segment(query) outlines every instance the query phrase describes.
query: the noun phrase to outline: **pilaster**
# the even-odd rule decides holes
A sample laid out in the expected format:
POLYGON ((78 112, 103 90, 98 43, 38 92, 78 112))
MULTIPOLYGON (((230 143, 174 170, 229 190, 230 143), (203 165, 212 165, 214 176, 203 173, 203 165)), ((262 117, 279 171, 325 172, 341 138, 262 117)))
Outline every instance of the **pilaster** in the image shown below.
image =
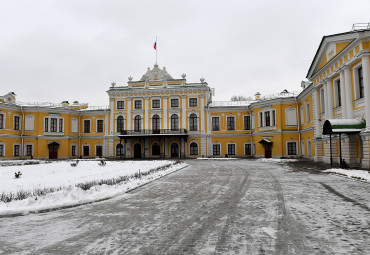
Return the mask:
POLYGON ((346 106, 347 114, 347 118, 349 119, 353 119, 354 117, 353 101, 352 88, 351 76, 350 69, 347 65, 344 69, 345 91, 347 107, 346 106))
POLYGON ((340 72, 340 80, 341 94, 342 112, 342 119, 347 119, 347 106, 345 86, 345 81, 344 72, 342 69, 340 72))

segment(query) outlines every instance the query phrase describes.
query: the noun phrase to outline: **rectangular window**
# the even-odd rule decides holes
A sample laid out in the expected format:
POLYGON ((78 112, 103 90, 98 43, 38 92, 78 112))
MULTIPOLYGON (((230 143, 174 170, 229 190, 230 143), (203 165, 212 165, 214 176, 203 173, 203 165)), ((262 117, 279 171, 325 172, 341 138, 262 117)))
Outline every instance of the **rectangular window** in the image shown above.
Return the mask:
POLYGON ((134 104, 135 109, 142 109, 142 100, 136 100, 135 99, 134 104))
POLYGON ((197 107, 197 98, 190 98, 189 101, 189 107, 197 107))
POLYGON ((341 106, 341 92, 340 79, 338 79, 337 81, 336 79, 336 83, 337 99, 337 106, 341 106))
POLYGON ((50 119, 51 123, 49 124, 51 124, 50 127, 50 132, 57 132, 57 118, 52 118, 50 119))
POLYGON ((59 119, 59 132, 63 132, 63 119, 59 119))
POLYGON ((171 99, 171 107, 179 107, 179 100, 177 99, 171 99))
POLYGON ((20 117, 18 116, 14 116, 14 130, 20 130, 20 117))
POLYGON ((97 133, 101 133, 104 132, 104 120, 97 120, 97 133))
POLYGON ((90 120, 86 119, 85 121, 84 119, 84 133, 90 133, 90 120))
POLYGON ((310 107, 309 103, 307 103, 306 108, 306 118, 308 124, 310 121, 310 107))
POLYGON ((20 156, 20 145, 14 145, 14 156, 20 156))
POLYGON ((0 129, 4 129, 4 115, 2 114, 0 114, 0 129))
POLYGON ((99 145, 97 146, 96 147, 96 154, 95 155, 99 157, 103 156, 102 155, 103 149, 103 147, 99 145))
POLYGON ((160 108, 160 100, 159 99, 156 99, 152 100, 152 108, 160 108))
POLYGON ((117 109, 125 109, 125 106, 124 108, 125 104, 125 101, 117 101, 117 109))
POLYGON ((227 129, 230 130, 235 130, 235 118, 233 116, 229 116, 228 118, 227 116, 227 129))
POLYGON ((263 112, 260 112, 259 115, 259 121, 260 127, 263 127, 263 112))
POLYGON ((45 118, 45 122, 44 129, 45 132, 48 132, 48 128, 49 124, 48 126, 49 119, 47 118, 45 118))
POLYGON ((83 146, 83 156, 89 156, 90 154, 89 149, 91 148, 88 146, 83 146))
POLYGON ((364 91, 363 76, 363 70, 361 66, 359 69, 358 67, 358 73, 359 89, 359 98, 363 98, 364 96, 364 91))
POLYGON ((76 156, 76 145, 72 145, 71 150, 71 156, 76 156))
POLYGON ((272 126, 276 126, 276 114, 275 110, 272 110, 272 126))
POLYGON ((270 111, 266 111, 265 114, 265 126, 270 126, 270 111))
POLYGON ((220 144, 214 144, 213 147, 213 155, 220 155, 220 144))
POLYGON ((251 151, 251 144, 245 144, 245 155, 251 155, 252 154, 251 151))
POLYGON ((325 99, 324 94, 324 90, 322 89, 320 90, 321 102, 321 113, 325 113, 325 101, 324 97, 325 99))
POLYGON ((217 117, 212 117, 212 130, 215 131, 219 131, 220 129, 219 119, 221 118, 217 117))
POLYGON ((4 145, 2 144, 0 144, 0 156, 4 156, 4 145))
POLYGON ((244 116, 244 129, 247 130, 251 130, 251 127, 250 116, 244 116))
POLYGON ((228 144, 228 155, 235 155, 235 144, 228 144))
POLYGON ((296 144, 296 142, 289 142, 287 143, 288 149, 288 155, 297 155, 296 144))
POLYGON ((26 156, 32 156, 32 145, 26 145, 26 156))

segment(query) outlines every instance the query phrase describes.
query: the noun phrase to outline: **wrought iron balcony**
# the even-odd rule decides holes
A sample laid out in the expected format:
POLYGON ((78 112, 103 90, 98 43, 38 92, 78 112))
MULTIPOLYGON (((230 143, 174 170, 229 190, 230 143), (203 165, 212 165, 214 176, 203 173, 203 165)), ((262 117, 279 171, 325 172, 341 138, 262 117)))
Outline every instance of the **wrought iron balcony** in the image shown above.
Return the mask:
POLYGON ((170 135, 179 136, 187 136, 188 134, 187 130, 185 129, 144 129, 140 130, 125 130, 121 131, 119 136, 121 137, 125 137, 144 136, 172 136, 170 135))

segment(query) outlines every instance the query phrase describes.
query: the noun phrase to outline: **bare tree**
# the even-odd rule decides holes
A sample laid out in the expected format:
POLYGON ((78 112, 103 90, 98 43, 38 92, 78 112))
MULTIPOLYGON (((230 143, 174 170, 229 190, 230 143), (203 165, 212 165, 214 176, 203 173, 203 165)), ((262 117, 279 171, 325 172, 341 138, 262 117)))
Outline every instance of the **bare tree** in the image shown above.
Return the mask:
POLYGON ((253 98, 249 96, 250 97, 246 97, 241 95, 235 95, 231 97, 231 101, 253 101, 253 98))

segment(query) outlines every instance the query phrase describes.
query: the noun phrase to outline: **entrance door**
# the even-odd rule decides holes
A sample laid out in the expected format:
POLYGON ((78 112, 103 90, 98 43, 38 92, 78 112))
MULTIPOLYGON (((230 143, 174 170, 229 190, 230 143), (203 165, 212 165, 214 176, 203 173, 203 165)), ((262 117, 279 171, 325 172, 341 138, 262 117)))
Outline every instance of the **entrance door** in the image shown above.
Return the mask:
POLYGON ((173 143, 172 145, 171 143, 171 157, 178 158, 179 156, 179 147, 177 143, 173 143))
POLYGON ((58 157, 58 150, 59 144, 54 142, 48 145, 49 149, 49 159, 57 159, 58 157))
POLYGON ((134 147, 134 158, 141 158, 141 145, 139 144, 135 144, 134 147))
POLYGON ((271 158, 272 156, 272 144, 270 143, 265 143, 265 158, 271 158))

